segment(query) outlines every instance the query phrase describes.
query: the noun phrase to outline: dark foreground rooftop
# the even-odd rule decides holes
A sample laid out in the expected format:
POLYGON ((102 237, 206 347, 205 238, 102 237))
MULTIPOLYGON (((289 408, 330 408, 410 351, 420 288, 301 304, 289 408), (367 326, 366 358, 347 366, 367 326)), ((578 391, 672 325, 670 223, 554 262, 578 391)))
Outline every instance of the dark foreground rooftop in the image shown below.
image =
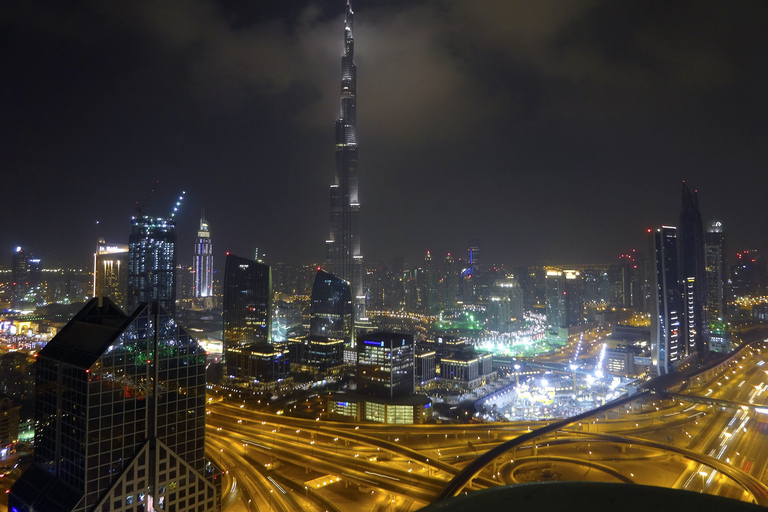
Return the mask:
POLYGON ((557 482, 553 483, 534 483, 492 488, 468 493, 427 506, 420 512, 464 512, 471 511, 494 512, 498 511, 533 512, 683 512, 700 512, 707 511, 730 512, 765 512, 766 509, 757 505, 706 494, 648 486, 591 482, 557 482))

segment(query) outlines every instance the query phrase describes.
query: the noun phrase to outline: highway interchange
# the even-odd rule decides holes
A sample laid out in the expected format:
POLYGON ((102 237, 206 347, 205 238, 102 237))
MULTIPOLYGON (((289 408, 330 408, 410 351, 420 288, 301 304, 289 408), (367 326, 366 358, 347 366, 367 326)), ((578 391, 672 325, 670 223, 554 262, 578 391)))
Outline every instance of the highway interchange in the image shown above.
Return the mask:
POLYGON ((664 390, 647 391, 616 405, 611 404, 579 419, 563 421, 468 424, 389 425, 341 423, 297 415, 305 407, 308 414, 323 410, 321 397, 305 397, 286 409, 268 411, 232 397, 225 401, 213 394, 208 400, 207 454, 224 469, 224 511, 305 510, 327 511, 370 510, 416 510, 437 499, 461 492, 524 481, 569 480, 595 480, 661 486, 708 493, 768 505, 765 469, 768 462, 768 392, 768 350, 762 341, 749 346, 718 367, 664 390))

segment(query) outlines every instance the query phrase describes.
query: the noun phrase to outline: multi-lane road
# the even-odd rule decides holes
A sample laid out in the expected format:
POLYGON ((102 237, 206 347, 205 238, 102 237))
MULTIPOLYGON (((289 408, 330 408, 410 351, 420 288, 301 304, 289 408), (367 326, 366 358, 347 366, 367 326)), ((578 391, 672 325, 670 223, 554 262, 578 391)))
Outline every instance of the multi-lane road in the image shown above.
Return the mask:
POLYGON ((704 378, 694 378, 670 390, 678 394, 665 398, 649 393, 620 406, 611 407, 538 437, 537 430, 552 422, 530 422, 452 425, 441 424, 396 426, 390 425, 337 423, 254 410, 243 404, 211 401, 208 407, 208 453, 225 471, 225 510, 415 510, 436 499, 473 459, 504 442, 514 446, 472 475, 464 491, 520 481, 567 479, 621 481, 699 491, 768 504, 768 488, 764 485, 768 451, 768 414, 760 412, 768 397, 768 380, 765 345, 757 344, 704 378))

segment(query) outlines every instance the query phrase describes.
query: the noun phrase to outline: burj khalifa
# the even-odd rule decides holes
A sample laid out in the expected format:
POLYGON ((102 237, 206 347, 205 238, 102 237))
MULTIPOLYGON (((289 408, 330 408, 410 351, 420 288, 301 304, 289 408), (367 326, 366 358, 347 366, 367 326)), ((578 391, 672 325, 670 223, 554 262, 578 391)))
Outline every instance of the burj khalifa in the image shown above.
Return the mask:
POLYGON ((341 60, 342 66, 340 100, 340 116, 336 123, 335 152, 335 181, 330 187, 330 233, 326 245, 327 266, 330 271, 350 283, 356 319, 365 319, 365 295, 363 283, 363 259, 360 246, 360 205, 358 191, 358 149, 356 135, 356 68, 354 60, 353 12, 348 0, 346 10, 344 37, 344 53, 341 60))

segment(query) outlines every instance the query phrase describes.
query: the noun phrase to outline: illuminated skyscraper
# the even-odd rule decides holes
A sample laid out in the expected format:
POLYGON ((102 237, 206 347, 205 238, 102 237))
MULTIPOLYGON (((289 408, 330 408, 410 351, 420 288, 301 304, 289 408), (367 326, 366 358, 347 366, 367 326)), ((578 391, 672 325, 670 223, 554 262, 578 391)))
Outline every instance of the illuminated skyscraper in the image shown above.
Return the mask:
POLYGON ((363 259, 360 246, 360 225, 359 220, 360 206, 358 192, 358 176, 357 167, 358 149, 356 135, 356 67, 354 61, 353 12, 348 0, 346 8, 345 29, 345 47, 342 63, 340 116, 336 123, 335 172, 335 182, 330 188, 330 231, 329 238, 326 242, 326 253, 329 271, 350 283, 356 318, 361 319, 365 317, 365 303, 366 297, 363 284, 363 259))
POLYGON ((710 350, 723 351, 728 347, 726 323, 726 286, 728 282, 726 247, 725 238, 720 221, 713 221, 708 228, 705 237, 705 267, 707 282, 707 292, 706 313, 710 350))
POLYGON ((124 244, 107 244, 104 239, 99 239, 96 253, 94 257, 94 297, 108 297, 121 308, 126 309, 126 294, 128 278, 129 260, 129 246, 124 244))
POLYGON ((523 317, 523 296, 521 287, 513 275, 508 275, 504 278, 500 278, 496 279, 490 296, 490 300, 487 307, 488 317, 488 327, 492 330, 504 333, 508 332, 512 332, 522 325, 523 317))
POLYGON ((405 395, 413 394, 415 389, 415 348, 413 335, 387 332, 376 332, 361 336, 358 342, 357 381, 358 390, 362 393, 377 397, 390 399, 405 395))
POLYGON ((608 298, 611 304, 616 307, 639 309, 642 301, 641 286, 641 278, 634 250, 630 253, 619 255, 619 263, 610 266, 608 270, 609 292, 608 298))
POLYGON ((21 512, 153 511, 213 511, 218 509, 214 467, 205 460, 205 377, 206 353, 157 303, 143 305, 128 316, 108 300, 92 299, 39 353, 36 360, 35 443, 33 463, 14 484, 9 495, 9 510, 21 512))
POLYGON ((546 274, 546 314, 549 333, 563 339, 567 338, 567 332, 569 328, 584 323, 583 300, 583 278, 580 272, 572 270, 549 269, 546 274))
POLYGON ((680 335, 681 315, 681 296, 678 277, 678 249, 677 228, 664 226, 654 232, 654 264, 653 281, 651 303, 651 354, 654 372, 660 375, 672 372, 681 358, 680 335))
POLYGON ((172 314, 175 310, 176 290, 176 244, 175 219, 155 218, 145 215, 133 216, 133 229, 129 239, 128 310, 134 310, 142 303, 160 302, 164 309, 172 314))
POLYGON ((199 299, 210 297, 213 295, 213 253, 208 222, 204 219, 204 211, 201 215, 200 226, 195 247, 195 253, 193 265, 194 280, 193 289, 194 298, 199 299))
POLYGON ((18 310, 22 309, 22 303, 26 296, 29 286, 29 270, 28 257, 21 247, 17 247, 13 253, 12 266, 12 279, 11 286, 12 308, 18 310))
POLYGON ((708 344, 704 314, 704 308, 707 298, 707 284, 704 255, 704 235, 701 215, 699 211, 697 191, 691 193, 684 182, 682 188, 682 206, 678 236, 679 260, 679 276, 683 299, 681 331, 681 352, 686 356, 696 353, 700 359, 706 357, 708 344))

